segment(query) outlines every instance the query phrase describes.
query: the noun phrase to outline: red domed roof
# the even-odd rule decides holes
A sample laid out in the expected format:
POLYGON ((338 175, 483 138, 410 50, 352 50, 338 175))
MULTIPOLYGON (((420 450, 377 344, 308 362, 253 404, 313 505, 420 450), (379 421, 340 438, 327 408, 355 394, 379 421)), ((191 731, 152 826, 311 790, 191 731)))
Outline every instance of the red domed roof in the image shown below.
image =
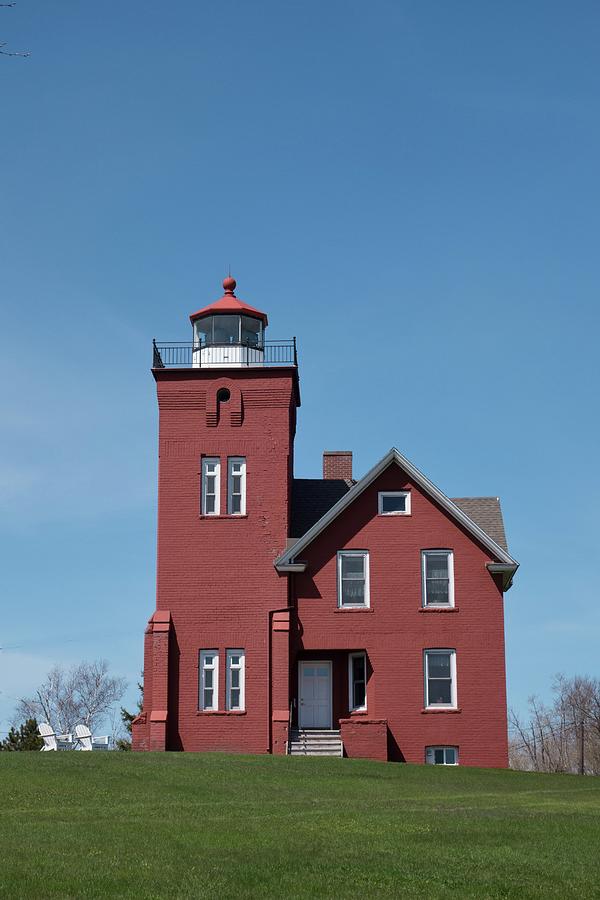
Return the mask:
POLYGON ((266 327, 268 324, 268 319, 266 314, 249 305, 235 296, 234 292, 236 285, 236 280, 229 276, 223 280, 224 295, 219 299, 207 306, 190 315, 190 319, 192 323, 198 319, 213 314, 243 314, 261 319, 266 327))

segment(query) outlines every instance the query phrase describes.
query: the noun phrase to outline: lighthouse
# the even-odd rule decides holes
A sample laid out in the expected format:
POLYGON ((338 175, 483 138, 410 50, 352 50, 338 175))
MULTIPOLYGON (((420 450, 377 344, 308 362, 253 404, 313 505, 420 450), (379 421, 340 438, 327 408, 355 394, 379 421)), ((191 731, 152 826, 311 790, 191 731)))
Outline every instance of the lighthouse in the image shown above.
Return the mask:
POLYGON ((157 605, 146 629, 144 655, 144 711, 134 727, 135 749, 242 750, 284 752, 289 709, 289 605, 287 580, 277 573, 273 562, 287 542, 290 531, 290 500, 296 413, 300 400, 295 340, 266 341, 267 314, 235 296, 236 281, 230 276, 223 280, 223 297, 191 314, 192 340, 177 344, 154 343, 152 374, 156 382, 159 414, 157 605))

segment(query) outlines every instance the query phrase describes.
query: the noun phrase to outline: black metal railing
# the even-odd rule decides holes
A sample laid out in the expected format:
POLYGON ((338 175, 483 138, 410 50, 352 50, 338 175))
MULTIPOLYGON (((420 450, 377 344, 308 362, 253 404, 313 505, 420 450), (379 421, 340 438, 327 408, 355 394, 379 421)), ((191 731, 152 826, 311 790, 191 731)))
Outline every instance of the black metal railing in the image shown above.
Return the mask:
POLYGON ((168 367, 183 368, 201 367, 209 365, 211 368, 233 366, 237 367, 263 365, 282 366, 298 366, 296 337, 291 340, 285 341, 265 341, 261 344, 241 343, 177 343, 159 344, 153 339, 153 368, 164 368, 168 367), (230 354, 230 359, 223 359, 225 350, 235 351, 230 354))

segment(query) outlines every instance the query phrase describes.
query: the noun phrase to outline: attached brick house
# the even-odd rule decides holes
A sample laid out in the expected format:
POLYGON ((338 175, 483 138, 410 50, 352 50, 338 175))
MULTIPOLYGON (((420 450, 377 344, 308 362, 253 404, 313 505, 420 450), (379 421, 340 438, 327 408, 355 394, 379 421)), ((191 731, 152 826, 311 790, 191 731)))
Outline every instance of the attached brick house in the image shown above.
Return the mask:
POLYGON ((293 450, 300 395, 295 342, 266 342, 267 316, 235 297, 235 280, 227 278, 224 297, 192 315, 192 344, 154 346, 153 374, 157 384, 159 411, 159 472, 157 605, 145 633, 144 707, 133 726, 133 749, 335 754, 374 759, 502 767, 508 765, 503 598, 519 565, 508 553, 499 501, 494 497, 449 499, 394 448, 355 482, 350 451, 324 452, 322 479, 294 479, 293 450))

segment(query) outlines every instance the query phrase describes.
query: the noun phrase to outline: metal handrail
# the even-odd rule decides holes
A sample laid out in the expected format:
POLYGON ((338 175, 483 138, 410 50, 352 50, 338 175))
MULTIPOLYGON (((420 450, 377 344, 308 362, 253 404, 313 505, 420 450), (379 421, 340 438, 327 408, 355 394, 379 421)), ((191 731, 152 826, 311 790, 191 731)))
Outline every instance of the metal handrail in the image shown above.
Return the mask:
MULTIPOLYGON (((158 344, 154 339, 152 345, 153 356, 152 367, 156 369, 171 367, 180 368, 203 367, 202 351, 212 348, 240 348, 243 352, 240 358, 233 360, 210 360, 211 367, 218 366, 262 365, 289 366, 297 367, 298 363, 297 346, 295 336, 292 340, 278 341, 264 341, 258 344, 254 344, 248 341, 231 343, 217 342, 174 342, 158 344)), ((204 361, 205 365, 210 363, 204 361)))
POLYGON ((291 701, 289 707, 288 730, 288 734, 286 744, 286 755, 290 755, 292 736, 292 719, 293 701, 291 701))

